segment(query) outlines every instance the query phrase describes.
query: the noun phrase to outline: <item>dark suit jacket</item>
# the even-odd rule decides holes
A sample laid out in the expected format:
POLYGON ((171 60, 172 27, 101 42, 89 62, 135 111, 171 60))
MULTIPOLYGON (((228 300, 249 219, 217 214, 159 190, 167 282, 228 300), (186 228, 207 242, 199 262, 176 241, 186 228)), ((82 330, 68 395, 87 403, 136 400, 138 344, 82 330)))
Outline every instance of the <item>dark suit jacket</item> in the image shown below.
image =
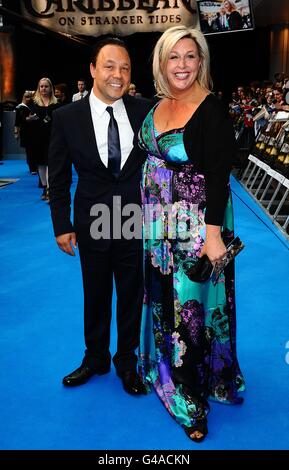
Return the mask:
POLYGON ((84 99, 74 102, 55 111, 53 117, 53 126, 51 136, 49 152, 49 184, 50 206, 55 236, 76 231, 78 243, 83 243, 92 248, 105 249, 109 246, 110 240, 93 240, 90 234, 90 226, 94 219, 90 214, 91 207, 98 202, 112 208, 113 196, 121 196, 123 205, 130 203, 140 204, 140 187, 141 167, 145 159, 145 154, 138 146, 137 138, 139 129, 147 113, 151 107, 151 102, 147 99, 131 97, 127 94, 122 98, 134 133, 134 146, 117 180, 101 161, 97 147, 89 102, 89 94, 84 99), (71 209, 70 188, 72 177, 72 163, 78 175, 78 182, 74 200, 74 224, 72 225, 70 216, 71 209))

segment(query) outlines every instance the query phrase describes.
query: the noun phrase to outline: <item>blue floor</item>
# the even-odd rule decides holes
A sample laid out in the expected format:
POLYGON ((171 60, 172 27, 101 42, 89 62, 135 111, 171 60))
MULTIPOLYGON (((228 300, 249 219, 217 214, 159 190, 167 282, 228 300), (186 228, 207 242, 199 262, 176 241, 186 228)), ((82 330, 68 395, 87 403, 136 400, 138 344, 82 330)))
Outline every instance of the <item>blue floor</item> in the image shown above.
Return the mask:
MULTIPOLYGON (((136 398, 125 394, 114 370, 108 375, 92 378, 86 385, 73 389, 67 389, 61 385, 62 377, 78 366, 83 354, 82 298, 81 278, 78 257, 72 258, 62 253, 55 244, 50 220, 49 206, 40 199, 41 191, 37 186, 37 177, 29 175, 24 161, 10 160, 0 166, 0 178, 20 178, 17 182, 0 189, 0 251, 1 255, 0 310, 1 351, 0 400, 1 418, 0 449, 103 449, 155 449, 202 449, 289 449, 289 365, 286 361, 286 344, 289 340, 288 281, 288 242, 276 235, 276 230, 235 179, 232 180, 236 221, 236 232, 245 243, 246 248, 237 259, 238 352, 240 364, 246 379, 247 388, 244 405, 229 406, 212 403, 209 419, 209 435, 202 444, 194 444, 166 412, 155 394, 136 398)), ((115 348, 115 334, 113 334, 112 352, 115 348)))

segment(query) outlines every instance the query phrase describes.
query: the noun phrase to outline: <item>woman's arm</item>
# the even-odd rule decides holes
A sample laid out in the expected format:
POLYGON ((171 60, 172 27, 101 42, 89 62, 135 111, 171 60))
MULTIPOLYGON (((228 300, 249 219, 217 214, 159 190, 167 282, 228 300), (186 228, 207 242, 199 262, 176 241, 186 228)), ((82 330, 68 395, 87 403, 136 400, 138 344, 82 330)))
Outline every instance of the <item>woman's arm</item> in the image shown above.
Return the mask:
POLYGON ((187 154, 198 172, 204 174, 205 180, 206 205, 205 220, 207 231, 207 235, 203 249, 202 254, 207 254, 211 261, 219 259, 225 254, 226 249, 221 237, 221 233, 226 205, 227 205, 229 193, 229 181, 230 173, 236 150, 236 144, 234 136, 233 127, 229 117, 222 106, 213 95, 210 95, 196 116, 188 122, 184 134, 184 143, 187 154))
POLYGON ((211 225, 222 226, 223 222, 224 214, 228 199, 229 193, 229 182, 230 174, 236 151, 236 144, 232 124, 229 117, 221 107, 216 103, 213 110, 207 114, 203 130, 203 139, 202 158, 204 170, 206 197, 206 206, 205 223, 211 225))
POLYGON ((228 201, 229 191, 229 181, 230 173, 235 154, 236 147, 232 124, 229 118, 222 109, 216 105, 216 110, 207 117, 207 125, 205 126, 204 145, 204 152, 203 156, 205 181, 206 199, 206 212, 205 216, 206 228, 206 239, 202 250, 202 254, 206 254, 212 262, 220 261, 226 252, 226 248, 221 236, 221 233, 225 210, 228 201))

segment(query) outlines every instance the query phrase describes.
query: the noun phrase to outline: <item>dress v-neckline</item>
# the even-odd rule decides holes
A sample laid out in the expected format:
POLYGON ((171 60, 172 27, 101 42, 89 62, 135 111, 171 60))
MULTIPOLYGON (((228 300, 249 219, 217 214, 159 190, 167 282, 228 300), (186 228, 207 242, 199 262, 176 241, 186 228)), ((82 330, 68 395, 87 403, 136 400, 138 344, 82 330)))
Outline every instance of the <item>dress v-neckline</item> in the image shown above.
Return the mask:
POLYGON ((195 116, 198 111, 203 104, 211 94, 207 94, 206 96, 197 107, 191 116, 185 124, 186 125, 177 128, 173 128, 166 131, 159 131, 155 125, 154 114, 157 107, 160 103, 161 102, 156 103, 156 104, 152 109, 152 123, 154 131, 159 135, 156 136, 155 132, 154 133, 156 139, 159 138, 159 137, 176 131, 185 129, 185 128, 188 124, 195 116))

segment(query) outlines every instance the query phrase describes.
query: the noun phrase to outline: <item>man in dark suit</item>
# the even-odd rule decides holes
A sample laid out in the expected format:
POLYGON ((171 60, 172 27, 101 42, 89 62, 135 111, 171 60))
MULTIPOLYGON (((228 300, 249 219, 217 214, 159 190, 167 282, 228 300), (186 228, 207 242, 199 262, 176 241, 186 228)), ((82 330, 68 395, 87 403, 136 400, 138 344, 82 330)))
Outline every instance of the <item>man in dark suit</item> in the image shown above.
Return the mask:
POLYGON ((151 106, 150 102, 142 98, 137 99, 126 94, 130 82, 131 68, 129 55, 124 43, 116 38, 106 38, 94 46, 90 67, 93 83, 92 91, 85 98, 55 111, 54 116, 49 155, 49 188, 51 213, 57 244, 67 254, 73 255, 78 244, 82 271, 84 294, 84 326, 86 350, 81 366, 63 379, 63 385, 73 386, 85 383, 95 374, 104 374, 110 371, 111 359, 109 348, 113 281, 114 276, 117 295, 117 324, 118 332, 117 351, 113 359, 117 374, 121 377, 126 392, 137 395, 145 393, 145 389, 136 371, 137 358, 134 352, 139 343, 141 309, 143 297, 142 244, 140 233, 132 239, 121 231, 118 225, 120 213, 122 226, 126 219, 123 215, 123 208, 129 204, 140 206, 140 174, 145 155, 137 145, 137 134, 144 118, 151 106), (70 220, 70 205, 71 167, 73 163, 78 175, 78 182, 74 200, 74 225, 70 220), (93 217, 104 209, 103 223, 98 224, 99 218, 93 217), (107 229, 101 234, 97 228, 107 229))

